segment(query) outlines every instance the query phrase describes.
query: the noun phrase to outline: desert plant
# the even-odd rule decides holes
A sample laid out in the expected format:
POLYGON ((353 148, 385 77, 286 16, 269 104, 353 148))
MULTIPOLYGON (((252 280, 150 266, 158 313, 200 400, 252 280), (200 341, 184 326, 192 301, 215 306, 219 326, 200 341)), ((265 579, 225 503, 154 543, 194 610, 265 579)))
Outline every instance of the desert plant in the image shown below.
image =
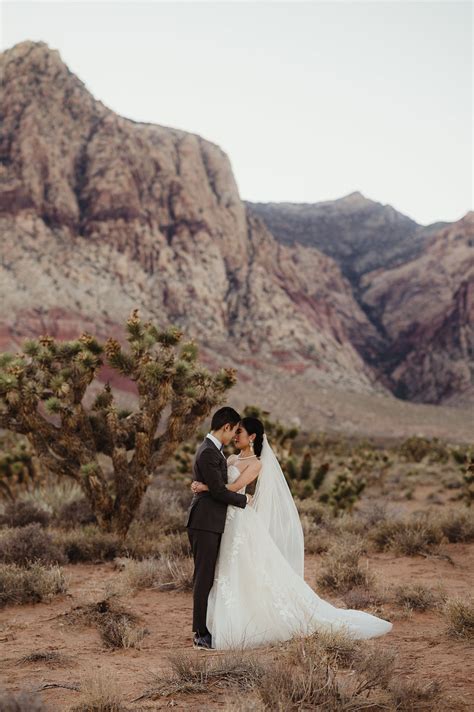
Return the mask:
POLYGON ((0 354, 0 427, 24 434, 47 470, 61 477, 68 476, 80 485, 101 528, 125 536, 156 468, 167 460, 179 443, 189 438, 199 423, 222 398, 224 394, 235 382, 235 370, 224 369, 213 375, 197 363, 197 346, 191 341, 180 346, 182 333, 175 328, 160 330, 150 322, 143 322, 135 309, 126 323, 128 351, 115 339, 109 338, 104 345, 87 332, 74 341, 58 341, 48 335, 24 341, 22 352, 0 354), (109 366, 135 383, 138 393, 138 409, 131 414, 117 409, 109 383, 98 393, 91 407, 87 408, 83 401, 87 389, 104 363, 104 355, 109 366), (170 409, 164 432, 156 435, 163 412, 169 405, 170 409), (108 477, 99 454, 108 457, 111 472, 108 477))
POLYGON ((177 653, 168 657, 171 668, 171 674, 166 678, 160 673, 157 680, 152 673, 149 688, 139 697, 132 701, 135 702, 144 699, 157 699, 181 693, 204 693, 209 691, 210 685, 217 684, 221 687, 230 687, 245 691, 253 688, 256 681, 263 675, 263 668, 255 657, 236 651, 214 658, 200 658, 187 653, 177 653))
POLYGON ((474 512, 470 509, 462 509, 458 507, 446 511, 438 518, 438 524, 443 534, 449 542, 469 542, 474 541, 474 512))
POLYGON ((126 712, 130 708, 122 702, 122 686, 120 680, 114 676, 111 676, 110 671, 106 674, 98 670, 94 670, 85 675, 80 682, 80 691, 81 699, 80 703, 70 708, 70 712, 126 712))
POLYGON ((322 567, 317 578, 317 583, 324 588, 343 593, 356 586, 361 586, 368 588, 373 584, 374 578, 373 574, 367 569, 361 568, 359 560, 363 550, 361 543, 357 542, 338 542, 330 547, 323 559, 322 567))
POLYGON ((466 506, 471 507, 474 502, 474 451, 470 450, 465 463, 461 467, 462 476, 461 499, 465 502, 466 506))
POLYGON ((443 533, 438 523, 427 514, 417 515, 403 519, 399 518, 383 520, 373 527, 369 534, 370 538, 379 550, 392 550, 400 554, 410 556, 428 553, 438 546, 442 539, 443 533))
POLYGON ((32 523, 38 523, 45 528, 48 525, 51 519, 50 513, 29 500, 14 500, 6 504, 3 514, 0 517, 0 525, 11 527, 22 527, 32 523))
POLYGON ((19 692, 14 692, 0 691, 0 708, 1 712, 47 712, 48 709, 37 693, 24 690, 19 692))
POLYGON ((49 532, 47 532, 38 522, 24 527, 14 528, 9 528, 2 531, 0 535, 0 561, 7 563, 14 563, 23 566, 28 566, 34 561, 38 561, 44 564, 56 563, 61 564, 67 563, 67 560, 62 550, 56 543, 49 532))
POLYGON ((320 500, 328 503, 331 507, 335 515, 344 510, 352 511, 354 505, 360 497, 366 485, 365 479, 355 475, 346 467, 342 472, 338 473, 330 489, 326 492, 320 495, 320 500))
POLYGON ((59 566, 45 566, 39 562, 35 562, 27 568, 13 564, 0 564, 0 607, 9 604, 37 603, 67 590, 67 583, 59 566))
POLYGON ((457 597, 452 597, 447 599, 443 609, 443 613, 447 626, 448 634, 454 637, 466 639, 474 639, 474 599, 472 596, 465 599, 457 597))
POLYGON ((112 532, 105 532, 93 523, 67 530, 57 530, 53 532, 52 537, 54 542, 67 558, 70 563, 84 562, 89 561, 104 561, 111 560, 124 552, 124 545, 122 539, 116 534, 112 532))
POLYGON ((13 433, 7 433, 1 438, 0 445, 0 495, 11 501, 15 499, 19 493, 28 489, 41 479, 42 472, 38 462, 34 457, 28 442, 23 436, 19 437, 13 433))
POLYGON ((436 606, 439 601, 439 597, 432 590, 421 584, 406 584, 397 586, 394 592, 395 602, 409 610, 424 611, 428 610, 436 606))
POLYGON ((125 587, 133 591, 145 588, 155 588, 159 590, 188 590, 192 589, 193 566, 191 557, 164 556, 160 558, 150 558, 137 561, 132 559, 124 561, 124 571, 123 576, 125 587))

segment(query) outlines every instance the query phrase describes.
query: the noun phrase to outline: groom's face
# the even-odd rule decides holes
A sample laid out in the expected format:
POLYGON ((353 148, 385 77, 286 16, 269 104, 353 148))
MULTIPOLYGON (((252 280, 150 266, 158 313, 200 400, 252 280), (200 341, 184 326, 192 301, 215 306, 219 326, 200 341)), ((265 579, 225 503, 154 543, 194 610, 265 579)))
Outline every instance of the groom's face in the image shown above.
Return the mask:
POLYGON ((226 424, 222 433, 222 441, 224 445, 228 445, 234 438, 237 430, 239 426, 239 422, 236 425, 226 424))

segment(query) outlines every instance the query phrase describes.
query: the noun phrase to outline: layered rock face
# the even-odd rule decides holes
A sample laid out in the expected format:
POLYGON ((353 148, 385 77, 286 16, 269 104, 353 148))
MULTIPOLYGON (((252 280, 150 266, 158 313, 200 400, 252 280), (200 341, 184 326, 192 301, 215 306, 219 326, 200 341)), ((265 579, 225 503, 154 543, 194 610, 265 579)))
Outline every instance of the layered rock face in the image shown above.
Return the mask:
POLYGON ((262 218, 274 236, 283 244, 292 245, 296 243, 314 247, 335 259, 356 290, 362 276, 369 271, 379 268, 394 267, 418 256, 423 250, 428 237, 446 224, 438 223, 425 227, 418 224, 389 205, 385 205, 367 198, 359 192, 354 192, 342 198, 310 204, 278 203, 245 203, 252 213, 262 218))
POLYGON ((473 375, 474 369, 474 307, 472 297, 474 286, 474 230, 472 212, 454 224, 437 223, 423 228, 391 207, 367 199, 358 192, 340 199, 311 205, 277 204, 248 204, 250 212, 261 217, 279 240, 285 244, 313 245, 336 260, 351 283, 354 297, 370 322, 376 335, 366 339, 366 331, 358 341, 351 339, 366 362, 379 372, 382 382, 398 397, 418 402, 460 404, 474 401, 473 375))
POLYGON ((431 238, 420 256, 394 269, 376 271, 365 275, 362 281, 362 299, 385 335, 388 346, 381 354, 384 369, 394 383, 397 395, 421 402, 460 402, 474 400, 473 384, 474 380, 474 212, 471 211, 461 220, 443 229, 431 238))
MULTIPOLYGON (((307 383, 340 387, 357 392, 387 392, 374 369, 363 361, 357 341, 377 344, 379 336, 352 295, 351 286, 334 260, 315 249, 301 246, 287 247, 277 242, 259 218, 249 215, 240 199, 227 155, 217 146, 196 135, 120 117, 96 100, 62 61, 58 53, 43 43, 23 42, 3 53, 0 62, 2 81, 2 122, 0 138, 0 218, 2 302, 0 349, 11 348, 25 336, 47 332, 67 339, 85 328, 98 335, 119 334, 131 308, 139 307, 143 316, 164 324, 172 321, 198 340, 209 364, 235 364, 251 400, 265 400, 265 389, 273 390, 279 377, 285 385, 289 374, 304 374, 307 383), (260 396, 249 395, 255 385, 260 396)), ((287 385, 281 395, 289 395, 287 385)))

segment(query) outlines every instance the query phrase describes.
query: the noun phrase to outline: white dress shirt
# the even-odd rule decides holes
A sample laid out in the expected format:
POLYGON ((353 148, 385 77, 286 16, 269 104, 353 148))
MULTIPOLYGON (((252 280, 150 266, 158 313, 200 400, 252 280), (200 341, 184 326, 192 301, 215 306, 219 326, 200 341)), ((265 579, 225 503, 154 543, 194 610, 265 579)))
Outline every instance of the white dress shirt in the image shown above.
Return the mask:
POLYGON ((221 453, 225 459, 225 456, 221 449, 222 445, 221 441, 211 433, 208 433, 206 437, 210 439, 216 446, 221 452, 221 453))

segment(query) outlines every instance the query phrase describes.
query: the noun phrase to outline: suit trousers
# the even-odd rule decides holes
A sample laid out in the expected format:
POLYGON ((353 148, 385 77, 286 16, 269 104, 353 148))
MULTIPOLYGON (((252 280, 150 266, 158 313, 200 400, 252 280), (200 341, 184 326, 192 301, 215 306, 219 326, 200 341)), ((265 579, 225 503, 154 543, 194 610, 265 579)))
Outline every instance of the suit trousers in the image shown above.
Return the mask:
POLYGON ((206 623, 208 596, 213 584, 215 568, 222 534, 204 530, 189 528, 187 529, 194 560, 193 591, 193 631, 201 636, 209 633, 206 623))

